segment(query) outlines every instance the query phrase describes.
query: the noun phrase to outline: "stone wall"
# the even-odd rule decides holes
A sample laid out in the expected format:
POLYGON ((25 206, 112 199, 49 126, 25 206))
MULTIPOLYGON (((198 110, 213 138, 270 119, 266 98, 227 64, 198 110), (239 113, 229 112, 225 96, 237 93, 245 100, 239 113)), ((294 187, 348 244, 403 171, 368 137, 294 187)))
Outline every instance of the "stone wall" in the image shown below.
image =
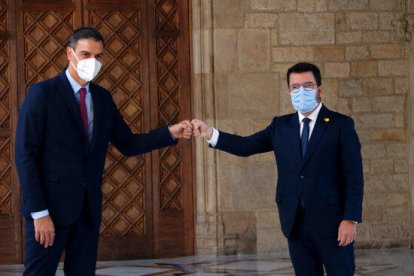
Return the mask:
MULTIPOLYGON (((242 135, 247 135, 265 128, 274 116, 293 112, 288 94, 286 79, 286 69, 298 61, 307 61, 317 64, 321 70, 324 89, 323 101, 329 108, 353 117, 361 141, 364 166, 365 188, 363 223, 358 226, 357 248, 408 246, 410 242, 410 213, 411 203, 409 177, 408 105, 409 50, 406 43, 401 40, 396 29, 396 22, 407 9, 405 1, 395 0, 201 0, 193 2, 194 33, 195 115, 222 130, 242 135)), ((226 254, 235 253, 269 253, 287 250, 287 244, 281 232, 274 199, 276 178, 275 161, 272 153, 242 158, 208 149, 204 141, 197 141, 197 189, 203 189, 198 195, 197 249, 199 254, 208 253, 226 254)))

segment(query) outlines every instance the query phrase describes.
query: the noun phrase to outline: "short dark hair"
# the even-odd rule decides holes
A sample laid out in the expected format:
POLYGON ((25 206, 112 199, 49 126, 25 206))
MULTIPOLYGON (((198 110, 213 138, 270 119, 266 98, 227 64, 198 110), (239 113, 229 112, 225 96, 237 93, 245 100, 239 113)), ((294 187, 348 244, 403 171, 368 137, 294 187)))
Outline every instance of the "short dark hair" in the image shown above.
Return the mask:
POLYGON ((95 29, 91 27, 83 27, 76 29, 71 36, 69 42, 69 47, 70 47, 75 50, 77 43, 80 39, 92 39, 96 41, 100 41, 104 42, 103 36, 95 29))
POLYGON ((290 84, 290 79, 289 79, 291 74, 294 73, 312 72, 316 81, 316 82, 319 87, 322 83, 321 74, 319 68, 315 65, 310 63, 304 62, 300 62, 302 63, 298 63, 289 68, 287 72, 287 81, 288 87, 290 84))

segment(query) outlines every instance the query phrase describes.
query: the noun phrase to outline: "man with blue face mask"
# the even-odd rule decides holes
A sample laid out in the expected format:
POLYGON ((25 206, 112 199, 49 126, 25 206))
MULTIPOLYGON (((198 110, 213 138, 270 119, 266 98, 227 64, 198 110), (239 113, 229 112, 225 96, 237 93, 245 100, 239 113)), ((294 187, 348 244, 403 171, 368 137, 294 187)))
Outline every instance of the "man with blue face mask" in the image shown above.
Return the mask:
POLYGON ((67 49, 68 68, 54 78, 32 85, 20 109, 16 137, 16 164, 23 198, 21 212, 25 219, 25 242, 24 275, 49 276, 55 275, 59 260, 65 250, 64 275, 83 276, 95 275, 99 231, 101 222, 102 196, 101 184, 108 146, 111 142, 123 155, 132 156, 175 144, 177 138, 190 138, 192 125, 188 120, 174 125, 157 128, 148 133, 134 134, 125 123, 113 100, 109 91, 91 81, 97 76, 102 65, 103 55, 103 37, 96 29, 84 27, 73 32, 67 49))
POLYGON ((355 275, 355 262, 353 245, 356 235, 357 224, 361 221, 363 193, 363 183, 362 162, 359 140, 354 128, 354 122, 350 117, 331 111, 321 103, 322 83, 320 71, 317 66, 309 63, 299 63, 289 68, 287 75, 288 89, 292 104, 298 112, 274 118, 270 125, 263 130, 247 137, 243 137, 219 131, 196 119, 192 121, 194 135, 204 137, 211 147, 239 156, 248 156, 259 153, 273 151, 277 162, 278 178, 276 192, 276 198, 282 230, 288 241, 290 255, 296 275, 311 276, 324 275, 324 268, 328 275, 355 275))

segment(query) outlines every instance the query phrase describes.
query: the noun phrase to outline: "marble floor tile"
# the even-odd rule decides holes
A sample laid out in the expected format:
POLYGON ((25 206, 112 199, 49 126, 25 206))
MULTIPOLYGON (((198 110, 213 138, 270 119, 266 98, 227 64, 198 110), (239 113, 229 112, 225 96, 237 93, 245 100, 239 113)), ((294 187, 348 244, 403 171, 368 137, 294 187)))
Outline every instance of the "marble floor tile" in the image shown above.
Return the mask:
MULTIPOLYGON (((266 255, 262 256, 258 255, 232 256, 192 256, 168 259, 148 259, 119 261, 97 262, 96 276, 101 276, 144 275, 149 276, 178 275, 203 275, 208 276, 235 275, 263 276, 280 275, 295 275, 289 258, 287 254, 279 254, 277 255, 266 255)), ((375 249, 371 250, 356 250, 356 276, 403 276, 414 275, 414 250, 406 249, 375 249)), ((22 275, 23 268, 22 265, 0 265, 0 276, 13 276, 22 275)), ((62 264, 60 264, 56 276, 64 276, 62 264)))
POLYGON ((107 276, 128 275, 140 275, 161 274, 180 272, 173 269, 165 269, 154 267, 145 267, 131 266, 125 267, 127 266, 122 266, 120 267, 115 267, 101 268, 97 269, 96 274, 98 276, 98 275, 107 276))

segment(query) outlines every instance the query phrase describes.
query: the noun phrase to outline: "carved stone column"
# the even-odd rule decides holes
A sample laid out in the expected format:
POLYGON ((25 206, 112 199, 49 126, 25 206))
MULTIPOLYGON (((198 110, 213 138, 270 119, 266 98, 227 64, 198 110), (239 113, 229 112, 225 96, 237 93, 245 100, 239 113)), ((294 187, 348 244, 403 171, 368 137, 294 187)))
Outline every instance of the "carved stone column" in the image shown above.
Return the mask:
POLYGON ((414 113, 414 43, 413 39, 414 21, 414 13, 410 13, 408 14, 403 14, 399 19, 394 22, 394 26, 396 27, 397 34, 401 40, 406 42, 409 52, 408 65, 409 63, 409 85, 407 101, 407 118, 408 128, 409 150, 409 181, 411 197, 411 208, 410 215, 411 219, 410 232, 410 244, 412 249, 414 246, 414 117, 413 119, 414 113))
MULTIPOLYGON (((197 139, 195 145, 195 156, 196 176, 195 180, 196 192, 196 231, 195 235, 196 243, 196 254, 201 255, 217 255, 221 253, 223 248, 223 226, 222 217, 219 213, 217 190, 217 174, 216 155, 215 151, 208 149, 207 143, 201 139, 197 139)), ((212 0, 192 0, 193 40, 192 39, 193 56, 193 74, 194 116, 199 119, 203 120, 210 125, 216 125, 214 79, 214 68, 213 59, 214 55, 213 14, 212 0)))

